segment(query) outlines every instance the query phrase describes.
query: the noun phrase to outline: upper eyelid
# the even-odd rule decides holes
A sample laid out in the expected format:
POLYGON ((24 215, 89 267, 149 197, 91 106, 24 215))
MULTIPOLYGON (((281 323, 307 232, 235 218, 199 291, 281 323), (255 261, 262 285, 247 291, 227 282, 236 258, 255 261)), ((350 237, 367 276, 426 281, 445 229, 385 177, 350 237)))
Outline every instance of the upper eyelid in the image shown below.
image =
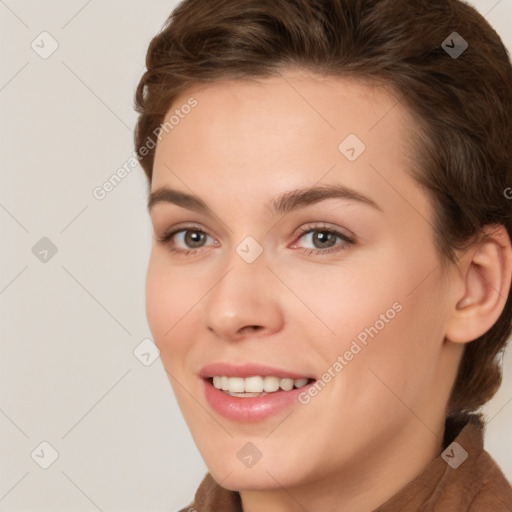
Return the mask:
MULTIPOLYGON (((295 232, 298 232, 302 234, 309 231, 318 231, 322 230, 339 232, 344 235, 343 231, 348 231, 346 232, 352 233, 348 229, 332 225, 323 221, 319 221, 317 222, 310 222, 303 225, 296 229, 295 232)), ((356 236, 351 234, 350 236, 356 236)), ((345 236, 349 236, 348 234, 345 236)))
MULTIPOLYGON (((337 227, 326 225, 323 221, 318 221, 319 225, 315 225, 315 222, 306 223, 306 225, 301 226, 293 232, 302 235, 308 232, 313 231, 321 230, 323 229, 327 231, 340 232, 340 234, 344 234, 342 229, 337 227)), ((213 236, 207 230, 200 226, 195 224, 186 224, 183 226, 176 226, 164 231, 164 234, 169 233, 177 234, 177 233, 188 230, 193 231, 203 232, 209 236, 213 236)), ((353 236, 351 235, 344 235, 347 236, 353 236)))

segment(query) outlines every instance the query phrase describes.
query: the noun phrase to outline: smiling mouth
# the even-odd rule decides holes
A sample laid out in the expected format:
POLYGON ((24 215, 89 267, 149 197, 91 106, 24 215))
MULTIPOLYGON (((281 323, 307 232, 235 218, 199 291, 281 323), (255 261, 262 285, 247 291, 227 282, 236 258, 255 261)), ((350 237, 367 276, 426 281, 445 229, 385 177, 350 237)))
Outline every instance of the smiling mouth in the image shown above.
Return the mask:
POLYGON ((230 396, 239 397, 259 397, 282 391, 289 391, 301 388, 313 382, 316 379, 308 378, 293 379, 289 378, 281 378, 274 376, 257 376, 243 377, 215 376, 207 379, 215 388, 222 391, 230 396))

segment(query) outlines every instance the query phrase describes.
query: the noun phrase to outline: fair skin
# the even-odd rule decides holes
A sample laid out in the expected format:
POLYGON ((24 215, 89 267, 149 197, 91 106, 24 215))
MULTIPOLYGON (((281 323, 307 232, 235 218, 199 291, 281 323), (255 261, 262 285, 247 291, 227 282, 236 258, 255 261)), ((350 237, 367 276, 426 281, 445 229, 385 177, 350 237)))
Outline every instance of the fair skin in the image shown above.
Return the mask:
POLYGON ((306 510, 371 512, 403 487, 441 452, 446 407, 465 343, 485 333, 500 316, 510 284, 511 264, 510 240, 502 228, 494 229, 487 239, 460 256, 460 264, 442 275, 433 241, 432 208, 428 198, 409 175, 405 142, 415 123, 402 105, 385 89, 353 80, 321 77, 290 69, 281 76, 251 81, 223 81, 192 87, 173 103, 175 109, 193 95, 199 104, 157 144, 151 192, 166 187, 199 197, 210 209, 203 213, 166 201, 155 202, 150 213, 156 238, 188 222, 196 226, 165 243, 154 240, 147 275, 146 301, 148 321, 178 402, 196 444, 215 480, 228 489, 240 491, 244 511, 296 512, 306 510), (403 308, 307 405, 297 403, 261 421, 239 422, 216 413, 205 398, 199 370, 209 362, 258 363, 320 378, 350 346, 355 337, 398 302, 403 308), (376 207, 351 198, 331 197, 275 216, 265 204, 292 190, 323 185, 344 185, 371 199, 376 207), (366 150, 352 163, 337 148, 351 132, 364 142, 366 150), (235 250, 250 235, 264 250, 254 262, 246 263, 235 250), (263 455, 256 465, 245 467, 236 454, 248 441, 263 455), (324 246, 310 234, 331 229, 356 239, 352 245, 334 234, 324 246), (205 233, 202 244, 192 246, 198 231, 205 233), (309 228, 309 234, 298 234, 300 227, 309 228), (171 247, 191 253, 173 253, 171 247))

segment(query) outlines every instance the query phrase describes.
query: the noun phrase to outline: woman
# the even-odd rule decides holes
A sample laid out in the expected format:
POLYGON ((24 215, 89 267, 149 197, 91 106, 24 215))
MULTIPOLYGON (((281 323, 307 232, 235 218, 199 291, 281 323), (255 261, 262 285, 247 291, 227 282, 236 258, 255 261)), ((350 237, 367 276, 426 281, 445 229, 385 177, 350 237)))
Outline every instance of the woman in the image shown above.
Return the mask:
POLYGON ((512 488, 482 445, 483 420, 476 411, 494 395, 502 378, 497 358, 511 333, 512 204, 507 193, 512 182, 512 66, 500 38, 474 9, 457 0, 244 0, 184 0, 149 46, 146 71, 138 87, 136 149, 148 178, 150 215, 155 235, 147 276, 147 314, 150 327, 186 422, 209 470, 187 511, 283 511, 512 510, 512 488))

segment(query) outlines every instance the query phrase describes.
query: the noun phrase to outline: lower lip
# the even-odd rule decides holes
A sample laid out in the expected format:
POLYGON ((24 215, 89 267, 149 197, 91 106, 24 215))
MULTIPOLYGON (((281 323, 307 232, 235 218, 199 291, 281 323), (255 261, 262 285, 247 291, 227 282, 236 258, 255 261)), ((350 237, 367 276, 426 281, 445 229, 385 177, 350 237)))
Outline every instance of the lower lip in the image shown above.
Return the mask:
POLYGON ((210 380, 202 379, 204 384, 204 390, 206 398, 211 407, 219 414, 231 420, 242 422, 257 422, 269 417, 289 407, 298 402, 298 396, 314 384, 314 381, 300 388, 295 388, 289 391, 276 391, 260 397, 239 397, 231 396, 221 390, 215 388, 210 380))

